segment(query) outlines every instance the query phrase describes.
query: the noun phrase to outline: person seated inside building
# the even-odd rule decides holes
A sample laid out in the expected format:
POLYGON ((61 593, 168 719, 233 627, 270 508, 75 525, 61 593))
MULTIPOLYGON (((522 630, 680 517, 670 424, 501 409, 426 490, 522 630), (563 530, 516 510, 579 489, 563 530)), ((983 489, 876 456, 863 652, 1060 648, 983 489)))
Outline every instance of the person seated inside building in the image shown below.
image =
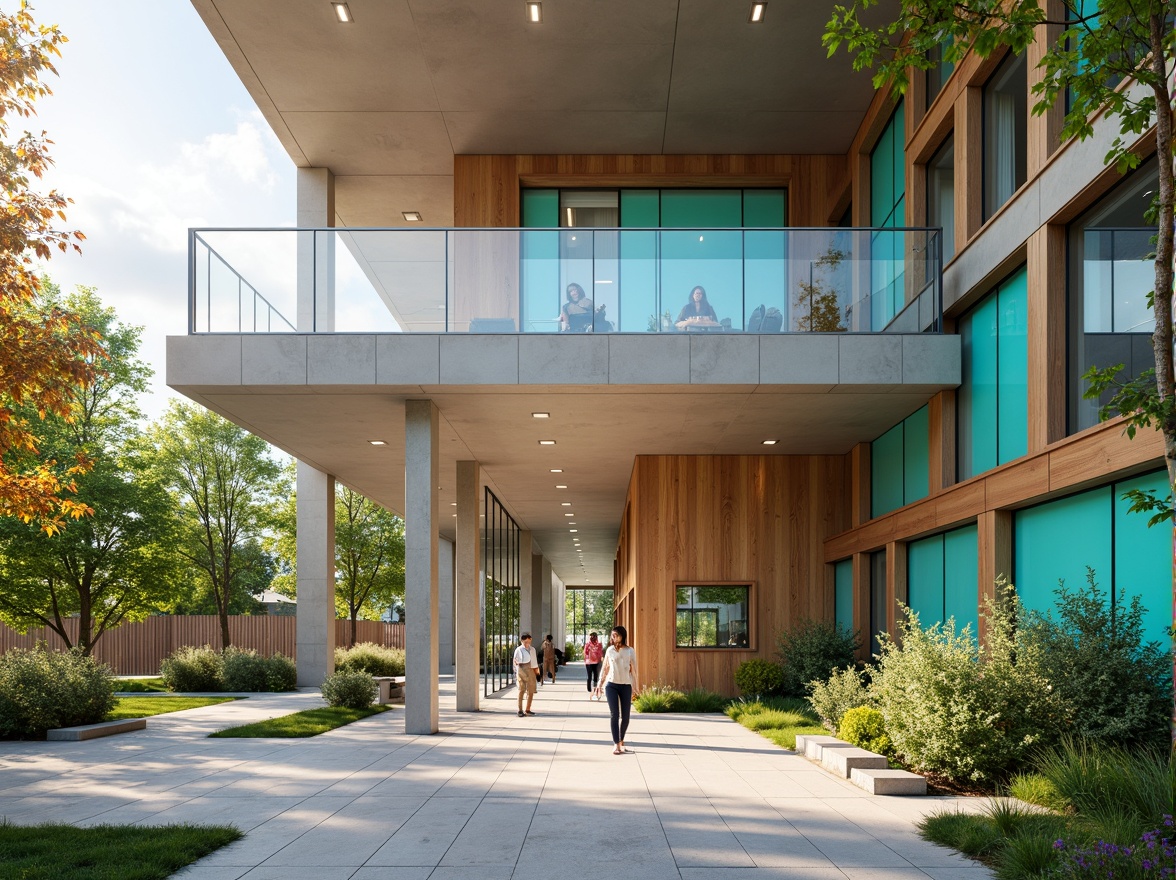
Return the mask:
POLYGON ((593 328, 593 318, 594 312, 592 300, 587 297, 583 289, 579 284, 572 282, 566 288, 566 301, 561 310, 559 318, 561 332, 590 332, 593 328))
POLYGON ((695 286, 690 293, 689 300, 679 313, 675 326, 680 330, 687 330, 693 328, 719 328, 719 324, 715 310, 708 302, 705 289, 701 286, 695 286))

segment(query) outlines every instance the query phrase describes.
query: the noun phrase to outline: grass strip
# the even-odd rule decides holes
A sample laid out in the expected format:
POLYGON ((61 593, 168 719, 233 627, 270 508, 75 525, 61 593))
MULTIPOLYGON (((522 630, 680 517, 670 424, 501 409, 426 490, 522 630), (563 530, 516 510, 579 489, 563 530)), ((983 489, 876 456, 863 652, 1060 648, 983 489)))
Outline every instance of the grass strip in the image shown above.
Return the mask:
POLYGON ((231 826, 191 825, 172 825, 155 827, 106 825, 79 827, 66 824, 16 825, 0 822, 0 880, 163 880, 187 865, 242 837, 242 832, 231 826))
POLYGON ((225 729, 208 735, 217 738, 301 738, 314 736, 388 710, 390 706, 374 705, 363 709, 351 709, 343 707, 329 707, 307 710, 258 722, 225 729))
POLYGON ((194 697, 163 696, 159 697, 121 697, 117 699, 114 709, 108 714, 105 721, 147 717, 232 701, 240 698, 232 697, 194 697))
POLYGON ((124 679, 116 679, 114 683, 116 692, 133 693, 165 693, 169 690, 160 677, 152 678, 124 679))
POLYGON ((807 724, 802 726, 755 730, 755 732, 783 748, 795 751, 796 745, 796 735, 812 735, 828 734, 827 730, 819 724, 807 724))

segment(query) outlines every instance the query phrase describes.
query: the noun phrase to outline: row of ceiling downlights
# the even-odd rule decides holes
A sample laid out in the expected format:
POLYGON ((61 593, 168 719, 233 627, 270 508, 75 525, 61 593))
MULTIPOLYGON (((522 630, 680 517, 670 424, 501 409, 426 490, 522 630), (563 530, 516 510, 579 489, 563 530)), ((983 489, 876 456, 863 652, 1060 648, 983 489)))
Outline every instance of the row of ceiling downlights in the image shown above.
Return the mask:
MULTIPOLYGON (((543 22, 542 3, 538 0, 525 0, 525 14, 527 23, 538 24, 543 22)), ((339 23, 348 24, 353 23, 354 19, 347 3, 342 0, 332 0, 331 4, 339 23)), ((764 21, 767 2, 751 2, 748 18, 748 24, 758 24, 764 21)))
MULTIPOLYGON (((583 559, 583 552, 578 534, 578 528, 569 528, 569 532, 572 536, 573 547, 578 555, 581 568, 586 582, 590 582, 583 559)), ((532 419, 545 420, 550 418, 550 412, 531 412, 532 419)), ((578 522, 574 521, 575 514, 571 512, 564 512, 564 517, 569 519, 567 526, 576 526, 578 522)), ((542 446, 557 446, 555 439, 541 439, 537 442, 542 446)), ((563 468, 549 468, 550 474, 563 474, 563 468)), ((569 488, 566 484, 558 483, 554 485, 557 490, 565 490, 569 488)), ((561 502, 561 507, 572 507, 572 502, 561 502)))

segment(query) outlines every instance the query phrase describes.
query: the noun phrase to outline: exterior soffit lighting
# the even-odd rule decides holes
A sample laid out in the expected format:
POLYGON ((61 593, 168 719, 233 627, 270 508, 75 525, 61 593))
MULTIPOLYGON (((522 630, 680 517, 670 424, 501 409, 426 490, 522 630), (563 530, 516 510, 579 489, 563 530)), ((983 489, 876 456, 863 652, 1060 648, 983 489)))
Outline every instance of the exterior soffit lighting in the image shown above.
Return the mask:
POLYGON ((578 532, 578 529, 569 529, 569 532, 574 533, 578 532))
POLYGON ((532 412, 531 414, 533 418, 538 419, 546 419, 550 417, 550 414, 546 412, 532 412))
POLYGON ((766 9, 766 2, 752 2, 748 22, 754 24, 758 24, 763 22, 766 9))
POLYGON ((414 222, 420 222, 424 219, 419 211, 406 211, 401 213, 405 221, 414 222))
POLYGON ((762 441, 763 445, 771 446, 772 445, 776 445, 778 441, 775 439, 770 439, 762 441))
POLYGON ((539 445, 551 446, 556 445, 556 440, 539 440, 539 445))
POLYGON ((567 485, 557 484, 554 488, 561 489, 567 489, 567 485))
POLYGON ((573 513, 565 513, 564 516, 567 517, 573 517, 576 515, 573 513))
POLYGON ((347 2, 331 2, 336 17, 339 23, 353 23, 354 21, 348 6, 347 2))
POLYGON ((542 23, 542 6, 541 2, 525 2, 528 23, 542 23))
POLYGON ((572 503, 570 502, 563 502, 562 501, 561 506, 572 506, 572 503))
POLYGON ((369 444, 375 446, 383 446, 387 445, 386 441, 380 440, 368 440, 369 444))
POLYGON ((549 470, 550 473, 562 473, 563 471, 562 469, 558 468, 554 468, 549 470))

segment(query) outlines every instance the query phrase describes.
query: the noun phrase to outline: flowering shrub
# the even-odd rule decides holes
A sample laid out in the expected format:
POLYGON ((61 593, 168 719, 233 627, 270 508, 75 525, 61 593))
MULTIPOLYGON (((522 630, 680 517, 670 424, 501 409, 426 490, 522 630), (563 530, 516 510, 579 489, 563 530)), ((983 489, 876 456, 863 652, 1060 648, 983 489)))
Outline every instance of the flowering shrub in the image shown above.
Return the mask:
POLYGON ((1159 880, 1176 877, 1176 851, 1171 833, 1173 826, 1173 816, 1169 813, 1163 817, 1163 828, 1144 833, 1137 845, 1122 846, 1100 840, 1092 845, 1068 844, 1061 838, 1053 846, 1060 856, 1060 862, 1050 876, 1059 880, 1101 880, 1114 877, 1118 880, 1159 880))

